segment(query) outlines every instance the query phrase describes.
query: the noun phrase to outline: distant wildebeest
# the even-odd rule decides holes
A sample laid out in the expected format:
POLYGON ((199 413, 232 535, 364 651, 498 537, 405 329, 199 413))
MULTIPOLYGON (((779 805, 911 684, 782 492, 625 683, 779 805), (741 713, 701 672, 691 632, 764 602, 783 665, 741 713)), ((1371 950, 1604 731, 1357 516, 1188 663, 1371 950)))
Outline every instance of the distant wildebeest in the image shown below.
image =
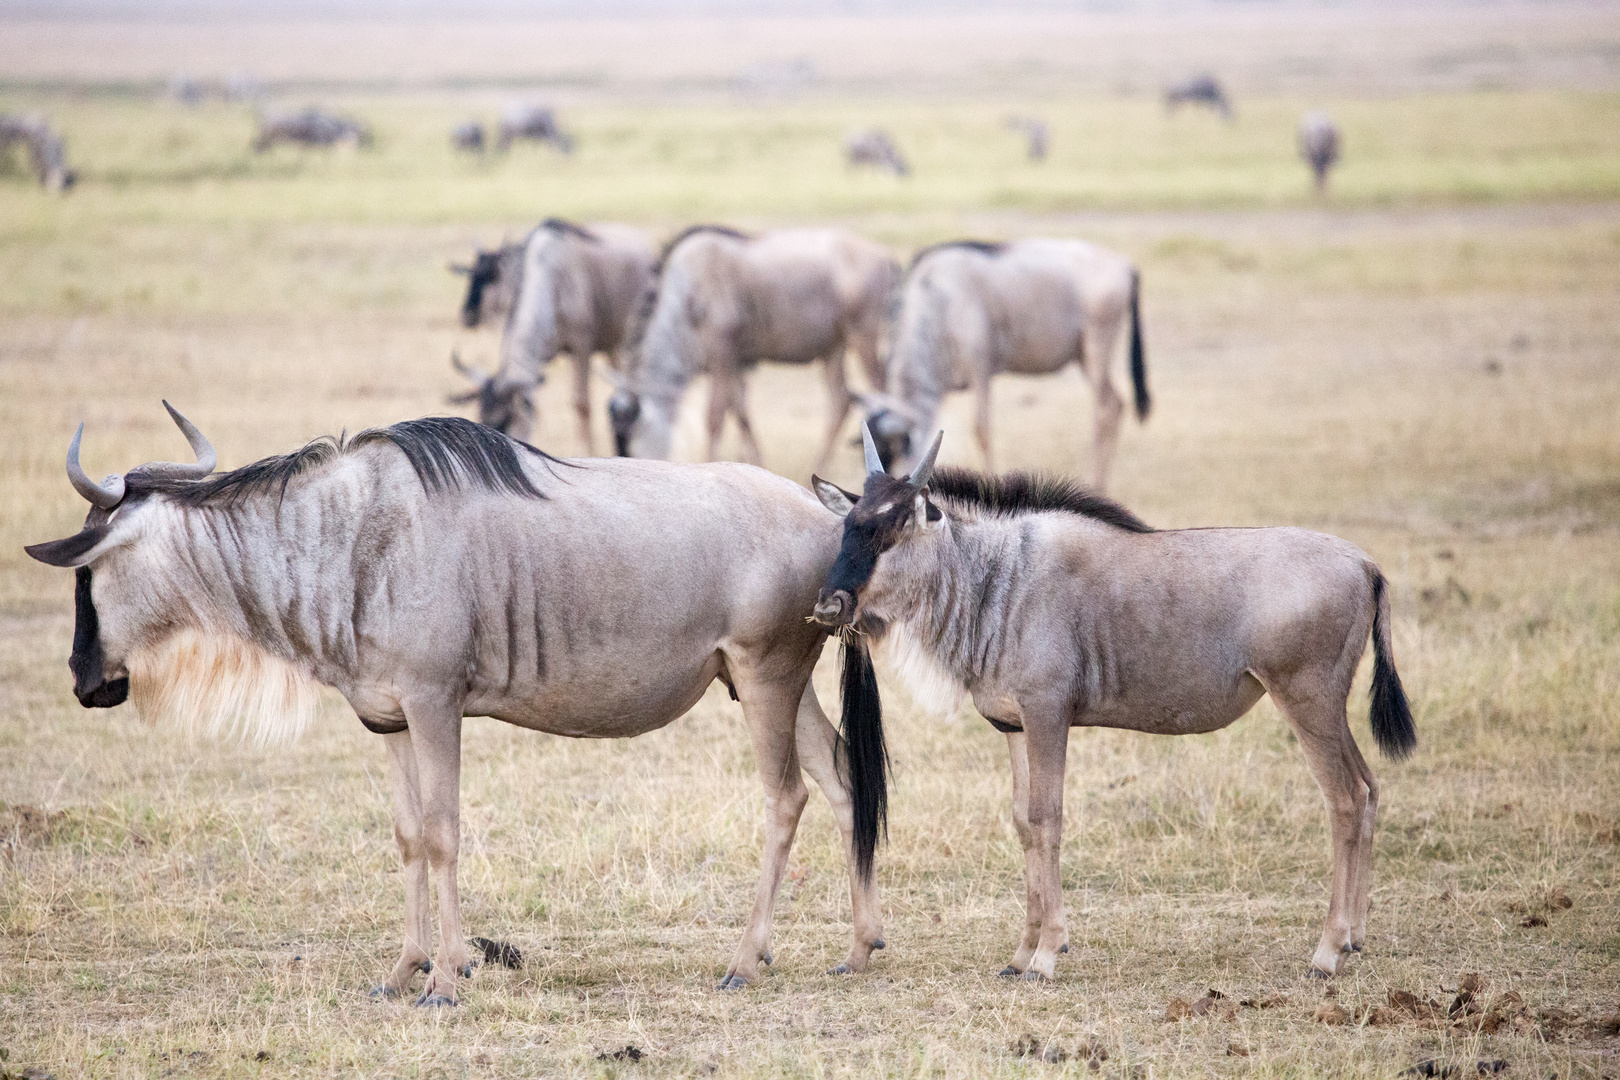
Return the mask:
POLYGON ((1112 464, 1124 405, 1111 380, 1117 343, 1127 329, 1129 363, 1138 420, 1146 419, 1150 406, 1139 307, 1139 275, 1133 263, 1115 252, 1078 240, 1031 239, 1006 243, 950 242, 922 250, 914 260, 905 278, 888 364, 886 393, 870 395, 865 402, 885 460, 908 470, 935 430, 941 401, 948 391, 971 389, 975 400, 975 432, 986 468, 992 468, 990 445, 990 382, 999 373, 1049 374, 1075 362, 1093 386, 1095 409, 1094 484, 1102 491, 1112 464))
POLYGON ((514 306, 521 281, 525 243, 504 243, 497 249, 476 251, 473 263, 469 265, 451 263, 450 271, 468 277, 468 286, 461 310, 461 322, 468 328, 477 327, 485 321, 506 318, 514 306))
POLYGON ((618 354, 631 318, 651 281, 657 252, 644 232, 626 225, 596 224, 584 227, 554 218, 545 221, 532 232, 524 245, 517 298, 503 330, 500 368, 490 377, 455 362, 458 369, 478 380, 478 389, 452 399, 454 403, 479 402, 479 421, 520 440, 529 442, 534 420, 534 391, 543 380, 545 368, 560 353, 572 360, 574 399, 579 438, 588 454, 595 454, 589 419, 590 364, 594 353, 605 354, 614 368, 622 367, 618 354))
POLYGON ((879 129, 869 129, 853 133, 846 138, 844 149, 847 162, 850 166, 873 166, 890 170, 894 175, 902 177, 909 176, 911 168, 889 132, 879 129))
POLYGON ((573 138, 561 130, 552 108, 527 103, 515 102, 507 105, 500 114, 497 126, 496 148, 502 152, 507 151, 514 140, 523 139, 543 142, 566 154, 572 153, 574 145, 573 138))
POLYGON ((1298 139, 1300 155, 1312 170, 1316 192, 1320 195, 1326 192, 1329 171, 1339 160, 1341 143, 1339 129, 1325 112, 1315 111, 1305 115, 1301 123, 1298 139))
MULTIPOLYGON (((808 682, 826 637, 805 619, 839 548, 839 525, 803 487, 737 463, 701 466, 615 459, 565 463, 464 418, 428 418, 310 444, 293 453, 211 476, 215 453, 195 427, 173 413, 198 456, 196 465, 148 464, 96 484, 79 465, 80 426, 67 455, 69 479, 92 506, 81 533, 26 549, 42 563, 76 569, 76 625, 70 667, 80 703, 105 709, 131 699, 142 716, 267 738, 298 733, 317 713, 317 684, 336 688, 389 750, 395 835, 404 861, 405 925, 402 953, 377 993, 395 997, 427 971, 419 1005, 455 1003, 458 977, 471 974, 457 887, 462 718, 487 715, 532 730, 571 737, 626 738, 663 727, 687 712, 719 678, 740 702, 766 795, 765 851, 755 905, 721 987, 743 987, 769 958, 773 904, 807 794, 801 766, 828 795, 853 864, 852 811, 835 733, 808 682), (433 954, 429 880, 436 886, 440 934, 433 954)), ((855 939, 840 971, 861 971, 882 941, 877 891, 869 873, 852 878, 855 939)))
POLYGON ((1183 104, 1203 105, 1218 112, 1227 120, 1233 119, 1233 111, 1230 100, 1221 85, 1212 74, 1204 73, 1196 75, 1167 87, 1164 93, 1164 99, 1167 111, 1173 112, 1183 104))
POLYGON ((62 192, 73 186, 77 179, 77 171, 66 166, 64 141, 44 116, 37 114, 22 116, 0 113, 0 154, 9 154, 13 146, 20 144, 26 148, 31 169, 40 185, 53 194, 62 192))
POLYGON ((200 106, 210 95, 211 87, 183 72, 176 72, 168 81, 168 95, 177 102, 188 107, 200 106))
POLYGON ((1032 161, 1041 162, 1045 160, 1048 152, 1048 127, 1045 121, 1037 118, 1020 116, 1010 116, 1004 122, 1006 127, 1023 134, 1026 139, 1027 157, 1032 161))
POLYGON ((1416 745, 1415 728, 1393 659, 1387 582, 1369 556, 1340 538, 1295 528, 1153 530, 1120 506, 1061 479, 1018 474, 1001 477, 933 467, 938 438, 923 463, 905 480, 889 476, 867 441, 867 480, 859 496, 817 478, 812 482, 824 505, 845 516, 844 544, 813 611, 818 623, 854 637, 845 655, 844 722, 855 801, 857 872, 869 864, 883 821, 886 793, 881 708, 864 649, 929 712, 951 715, 969 694, 978 712, 1007 735, 1013 781, 1013 819, 1026 856, 1027 916, 1024 934, 1003 976, 1048 980, 1068 941, 1061 890, 1060 853, 1066 747, 1071 727, 1100 726, 1163 734, 1207 733, 1227 727, 1268 693, 1289 723, 1328 804, 1333 854, 1331 902, 1311 967, 1329 977, 1365 941, 1378 787, 1347 726, 1347 699, 1369 636, 1374 649, 1370 727, 1385 755, 1403 759, 1416 745))
POLYGON ((486 147, 485 129, 482 124, 476 121, 467 121, 452 128, 450 138, 453 149, 465 152, 483 153, 486 147))
POLYGON ((887 308, 900 271, 897 261, 883 246, 842 229, 784 229, 755 237, 717 226, 695 226, 678 235, 665 249, 630 340, 624 384, 609 403, 618 453, 642 457, 668 457, 680 400, 691 381, 706 371, 711 379, 708 456, 714 459, 727 412, 736 416, 747 460, 756 464, 762 459, 746 406, 746 374, 759 360, 791 364, 822 363, 829 397, 829 422, 816 468, 823 468, 853 400, 846 381, 845 353, 853 349, 873 386, 883 383, 879 343, 887 308))
POLYGON ((255 152, 265 152, 278 143, 284 142, 313 147, 329 147, 343 142, 361 148, 372 145, 373 137, 368 127, 359 121, 311 108, 295 113, 267 114, 261 115, 259 131, 253 145, 255 152))

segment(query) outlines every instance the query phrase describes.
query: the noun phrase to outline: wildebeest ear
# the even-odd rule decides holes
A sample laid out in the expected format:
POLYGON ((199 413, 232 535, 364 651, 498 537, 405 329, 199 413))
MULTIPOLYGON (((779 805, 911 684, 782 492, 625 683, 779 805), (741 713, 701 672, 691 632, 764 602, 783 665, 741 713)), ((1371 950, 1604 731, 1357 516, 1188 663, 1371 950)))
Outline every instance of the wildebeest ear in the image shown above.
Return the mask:
POLYGON ((847 516, 859 498, 855 493, 848 492, 814 474, 811 479, 812 489, 825 507, 840 517, 847 516))
POLYGON ((43 563, 58 567, 78 567, 88 563, 90 554, 107 536, 110 531, 110 524, 103 524, 87 528, 76 534, 62 539, 28 546, 24 550, 29 556, 43 563))
POLYGON ((941 520, 943 516, 942 511, 926 497, 926 491, 924 491, 921 496, 923 498, 925 507, 925 518, 926 522, 931 523, 941 520))

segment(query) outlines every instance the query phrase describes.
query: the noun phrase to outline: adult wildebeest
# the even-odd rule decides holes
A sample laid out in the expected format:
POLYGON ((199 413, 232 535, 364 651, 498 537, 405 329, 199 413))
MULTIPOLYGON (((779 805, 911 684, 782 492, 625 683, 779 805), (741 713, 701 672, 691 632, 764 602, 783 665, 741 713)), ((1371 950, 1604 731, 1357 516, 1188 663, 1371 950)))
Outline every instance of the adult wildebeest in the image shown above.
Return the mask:
POLYGON ((975 397, 975 430, 986 468, 990 468, 990 381, 997 373, 1048 374, 1076 362, 1092 384, 1096 404, 1094 486, 1103 490, 1115 451, 1124 406, 1113 385, 1111 372, 1121 331, 1129 328, 1129 364, 1138 419, 1145 419, 1150 409, 1139 309, 1139 275, 1132 262, 1115 252, 1078 240, 1033 239, 1006 243, 950 242, 925 249, 915 257, 902 286, 900 310, 890 353, 887 393, 868 397, 869 420, 886 461, 908 469, 935 429, 940 402, 949 390, 971 389, 975 397))
POLYGON ((498 249, 476 251, 473 264, 450 264, 449 271, 468 277, 468 286, 461 310, 461 321, 466 328, 478 327, 486 319, 502 319, 509 315, 515 303, 521 283, 525 243, 503 243, 498 249))
POLYGON ((1164 94, 1165 105, 1168 112, 1174 112, 1183 104, 1203 105, 1219 113, 1228 121, 1234 118, 1230 100, 1221 85, 1212 74, 1202 73, 1166 87, 1164 94))
POLYGON ((0 113, 0 154, 9 153, 13 145, 20 144, 27 149, 31 168, 38 182, 49 192, 54 194, 62 192, 73 186, 77 179, 77 172, 66 165, 64 142, 43 115, 35 114, 24 116, 0 113))
POLYGON ((533 391, 544 379, 544 369, 557 354, 566 354, 572 361, 574 398, 579 437, 589 455, 595 452, 589 421, 590 364, 594 353, 604 353, 614 368, 622 366, 616 359, 631 317, 651 281, 657 252, 644 232, 626 225, 596 224, 585 227, 551 217, 534 229, 524 245, 518 294, 503 333, 500 368, 489 377, 456 363, 457 368, 479 381, 478 389, 451 400, 457 403, 478 400, 480 421, 523 441, 529 441, 534 417, 533 391))
POLYGON ((1048 126, 1045 121, 1037 118, 1021 116, 1010 116, 1005 119, 1004 123, 1007 128, 1021 133, 1025 136, 1027 156, 1030 161, 1043 162, 1046 158, 1048 150, 1048 126))
POLYGON ((1340 134, 1337 126, 1325 112, 1315 111, 1305 115, 1301 123, 1298 139, 1300 157, 1312 168, 1316 193, 1320 195, 1325 193, 1330 169, 1337 163, 1340 153, 1340 134))
POLYGON ((254 152, 263 153, 278 143, 285 142, 310 147, 329 147, 343 142, 358 147, 366 147, 372 145, 373 137, 368 127, 355 119, 324 112, 312 107, 296 113, 261 115, 259 131, 253 143, 254 152))
POLYGON ((527 103, 513 102, 504 107, 498 119, 496 143, 497 149, 502 152, 507 151, 514 140, 523 139, 543 142, 566 154, 572 153, 574 143, 572 137, 562 131, 551 108, 527 103))
MULTIPOLYGON (((842 547, 813 612, 822 625, 851 634, 929 710, 950 715, 969 693, 977 710, 1008 737, 1014 787, 1014 822, 1026 854, 1027 922, 1019 947, 1003 975, 1050 979, 1067 941, 1059 865, 1066 745, 1071 726, 1103 726, 1170 735, 1212 732, 1233 723, 1268 692, 1286 718, 1328 803, 1333 851, 1332 889, 1326 925, 1311 965, 1326 976, 1337 973, 1343 955, 1364 945, 1378 787, 1349 730, 1346 699, 1370 634, 1374 649, 1370 726, 1382 751, 1398 760, 1415 748, 1416 733, 1392 656, 1388 586, 1373 560, 1345 540, 1296 528, 1152 530, 1123 508, 1060 479, 932 468, 940 440, 909 478, 888 476, 868 438, 865 490, 857 496, 817 478, 812 483, 825 506, 846 516, 842 547)), ((861 644, 846 645, 844 721, 856 808, 856 858, 864 868, 874 851, 886 801, 881 710, 861 644)))
MULTIPOLYGON (((457 899, 460 743, 463 716, 492 716, 524 728, 572 737, 621 738, 660 728, 685 713, 718 677, 740 701, 766 792, 766 847, 754 909, 721 986, 744 986, 768 958, 772 904, 807 795, 801 765, 827 794, 850 845, 852 811, 832 729, 807 682, 825 637, 805 617, 838 550, 838 525, 803 488, 759 469, 733 464, 698 466, 614 459, 568 464, 462 418, 429 418, 309 444, 299 451, 213 476, 214 452, 199 432, 170 409, 198 456, 196 465, 149 464, 96 484, 79 467, 80 426, 67 454, 69 480, 93 505, 81 533, 26 549, 40 562, 77 569, 77 619, 71 663, 75 694, 86 707, 113 707, 129 697, 147 719, 168 716, 263 736, 298 732, 315 714, 315 684, 336 687, 370 730, 385 736, 390 760, 395 831, 404 863, 405 931, 401 956, 378 992, 401 994, 420 970, 429 974, 418 1004, 452 1003, 469 964, 457 899), (441 936, 430 965, 429 876, 436 887, 441 936)), ((856 939, 841 970, 862 970, 880 941, 880 913, 870 873, 852 879, 856 939)))
POLYGON ((853 400, 845 376, 845 350, 854 350, 873 386, 883 385, 879 338, 900 267, 881 245, 842 229, 784 229, 755 237, 717 226, 693 226, 665 247, 630 342, 625 382, 609 404, 618 453, 642 457, 668 457, 680 400, 691 380, 704 371, 711 377, 708 457, 715 458, 726 413, 736 415, 748 461, 758 464, 761 456, 746 408, 746 374, 761 359, 796 365, 822 361, 829 395, 829 426, 816 468, 823 468, 853 400))
POLYGON ((482 124, 476 121, 467 121, 454 126, 451 131, 450 140, 453 149, 464 152, 482 154, 486 147, 485 129, 482 124))
POLYGON ((890 170, 894 175, 902 177, 909 176, 911 168, 889 132, 879 129, 869 129, 850 134, 846 139, 844 148, 847 163, 851 166, 867 165, 890 170))

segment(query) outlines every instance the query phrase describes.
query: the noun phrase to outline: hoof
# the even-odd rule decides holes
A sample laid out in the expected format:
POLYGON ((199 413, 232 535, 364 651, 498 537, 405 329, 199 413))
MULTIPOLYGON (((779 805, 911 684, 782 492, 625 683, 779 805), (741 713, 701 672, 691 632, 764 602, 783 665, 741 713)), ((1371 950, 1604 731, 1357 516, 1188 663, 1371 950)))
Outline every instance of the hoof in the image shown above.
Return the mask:
POLYGON ((852 974, 852 970, 847 963, 841 963, 827 970, 826 974, 833 975, 847 975, 852 974))
POLYGON ((461 978, 471 978, 474 970, 474 966, 470 961, 457 969, 461 978))
POLYGON ((768 967, 773 964, 773 957, 771 953, 767 952, 761 955, 761 961, 768 967))
POLYGON ((1307 973, 1310 978, 1324 981, 1332 979, 1334 975, 1317 967, 1312 966, 1307 973))
POLYGON ((998 973, 998 977, 1005 979, 1015 979, 1020 977, 1024 972, 1008 964, 998 973))
POLYGON ((1049 981, 1049 977, 1034 969, 1030 969, 1022 973, 1020 977, 1022 981, 1031 982, 1042 982, 1049 981))
POLYGON ((383 1000, 382 999, 390 1000, 399 998, 402 993, 398 990, 385 984, 381 984, 370 989, 367 993, 368 998, 383 1000))
POLYGON ((430 994, 424 993, 414 1002, 417 1007, 434 1008, 445 1006, 454 1007, 459 1003, 454 998, 438 993, 430 994))
POLYGON ((723 991, 728 991, 745 989, 748 985, 748 980, 739 975, 734 974, 724 977, 718 985, 717 989, 723 991))
POLYGON ((1069 944, 1065 943, 1057 950, 1061 954, 1067 954, 1070 950, 1069 944))
POLYGON ((872 947, 875 950, 881 950, 886 948, 886 943, 883 938, 878 938, 873 942, 872 947))
POLYGON ((1350 946, 1350 951, 1357 953, 1361 953, 1363 950, 1363 943, 1352 943, 1350 946))

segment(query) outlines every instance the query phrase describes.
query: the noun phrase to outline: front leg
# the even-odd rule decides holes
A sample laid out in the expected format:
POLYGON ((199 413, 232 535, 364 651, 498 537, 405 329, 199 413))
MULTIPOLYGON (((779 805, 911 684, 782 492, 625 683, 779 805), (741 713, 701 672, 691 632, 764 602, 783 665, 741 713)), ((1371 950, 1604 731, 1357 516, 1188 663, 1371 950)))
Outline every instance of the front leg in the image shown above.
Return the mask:
POLYGON ((430 969, 431 928, 428 889, 428 873, 423 832, 423 816, 416 760, 408 729, 383 736, 388 750, 395 838, 402 857, 402 875, 405 892, 405 918, 404 937, 400 957, 388 977, 371 992, 373 996, 396 998, 405 993, 416 973, 430 969))
POLYGON ((1064 782, 1068 726, 1060 710, 1053 709, 1042 714, 1025 713, 1026 750, 1029 777, 1028 815, 1035 848, 1035 887, 1040 903, 1040 929, 1035 950, 1023 975, 1027 979, 1049 979, 1054 976, 1056 955, 1067 950, 1068 939, 1061 887, 1060 862, 1064 782))
POLYGON ((587 457, 595 456, 594 444, 590 422, 590 409, 589 390, 591 353, 587 350, 573 352, 570 356, 573 367, 573 394, 579 438, 587 457))
POLYGON ((472 974, 460 919, 457 874, 459 850, 459 785, 461 721, 459 706, 440 704, 429 708, 407 709, 410 736, 419 771, 423 818, 424 845, 438 902, 440 939, 438 952, 424 988, 416 1003, 420 1005, 452 1005, 457 1003, 457 977, 472 974))
POLYGON ((1013 958, 999 974, 1003 977, 1015 977, 1027 971, 1038 947, 1042 925, 1042 903, 1038 885, 1040 878, 1036 837, 1029 820, 1029 768, 1027 754, 1027 738, 1022 730, 1006 732, 1013 784, 1012 803, 1013 823, 1025 855, 1026 907, 1026 923, 1020 942, 1013 958))

